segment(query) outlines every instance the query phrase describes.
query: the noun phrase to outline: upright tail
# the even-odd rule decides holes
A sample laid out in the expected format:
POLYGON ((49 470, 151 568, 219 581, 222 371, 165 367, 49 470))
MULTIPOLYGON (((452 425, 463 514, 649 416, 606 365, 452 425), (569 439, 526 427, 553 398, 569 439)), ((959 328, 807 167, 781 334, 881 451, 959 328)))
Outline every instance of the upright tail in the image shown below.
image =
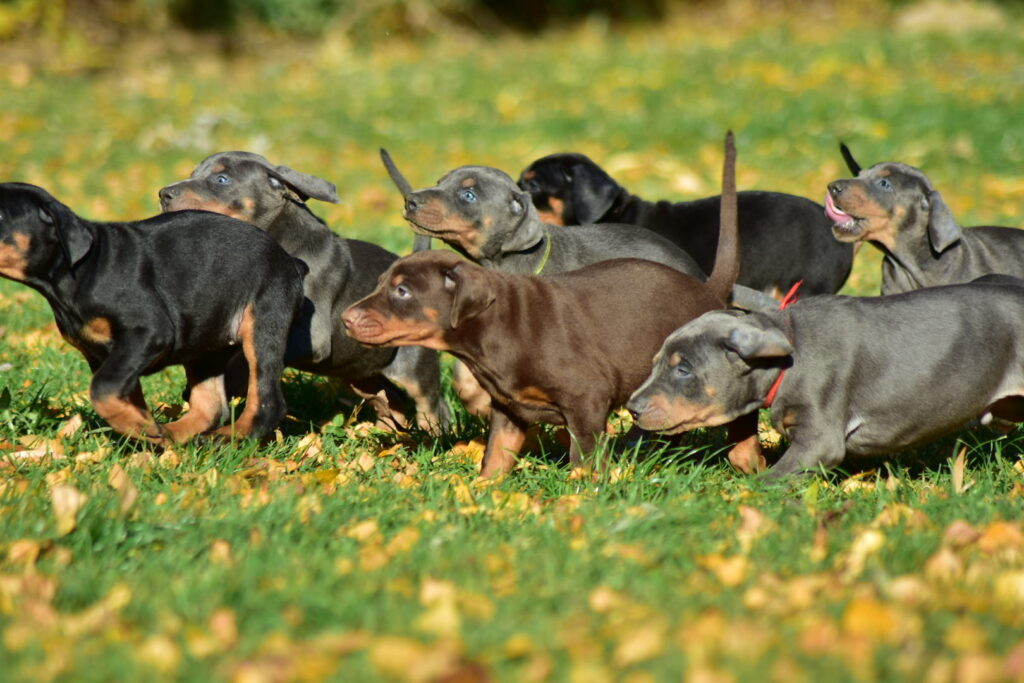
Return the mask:
MULTIPOLYGON (((381 159, 390 177, 402 195, 403 200, 413 191, 412 186, 397 168, 386 149, 381 148, 380 153, 381 159)), ((417 252, 431 249, 431 238, 426 235, 415 234, 413 251, 417 252)))
POLYGON ((854 177, 860 175, 861 167, 855 159, 847 145, 840 141, 840 148, 841 154, 848 168, 854 177))
POLYGON ((731 291, 736 281, 740 266, 740 256, 738 230, 737 192, 735 178, 736 153, 733 134, 730 130, 725 137, 725 156, 723 169, 720 216, 720 231, 713 270, 707 280, 707 285, 711 292, 724 301, 729 301, 731 291))

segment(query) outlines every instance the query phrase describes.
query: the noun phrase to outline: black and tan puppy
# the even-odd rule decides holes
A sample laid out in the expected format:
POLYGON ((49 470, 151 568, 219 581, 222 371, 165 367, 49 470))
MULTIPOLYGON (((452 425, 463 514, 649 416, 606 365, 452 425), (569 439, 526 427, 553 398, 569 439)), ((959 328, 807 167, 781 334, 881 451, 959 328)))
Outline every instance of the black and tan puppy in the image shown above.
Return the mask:
POLYGON ((974 283, 930 288, 904 294, 872 298, 814 297, 772 314, 708 313, 671 334, 658 353, 651 376, 626 404, 641 428, 669 433, 722 424, 770 404, 773 424, 792 444, 768 474, 779 475, 840 464, 848 456, 886 456, 961 428, 974 418, 1024 421, 1024 283, 998 275, 974 283))
MULTIPOLYGON (((713 267, 718 238, 718 220, 721 198, 717 196, 683 202, 647 201, 630 193, 594 162, 583 154, 563 153, 550 155, 535 161, 520 174, 519 186, 528 191, 541 219, 555 225, 567 225, 615 223, 642 226, 670 240, 692 257, 705 273, 713 267)), ((777 296, 786 293, 795 282, 802 280, 801 290, 805 295, 834 293, 842 287, 852 267, 853 248, 830 239, 828 233, 829 222, 821 205, 804 198, 777 192, 745 191, 737 194, 742 266, 737 281, 739 285, 777 296)))
MULTIPOLYGON (((540 422, 567 426, 573 438, 570 457, 576 465, 593 450, 611 409, 622 404, 647 373, 650 359, 670 329, 706 311, 724 307, 738 268, 734 203, 723 203, 723 233, 717 265, 706 283, 661 264, 635 259, 607 260, 578 270, 545 277, 500 273, 471 263, 450 252, 423 252, 398 260, 385 275, 378 290, 343 314, 349 333, 363 343, 375 345, 418 345, 448 351, 464 362, 492 399, 490 430, 481 476, 490 477, 512 469, 529 423, 540 422)), ((734 153, 731 136, 727 139, 726 188, 733 188, 734 153)), ((746 423, 738 436, 749 439, 755 424, 746 423)))
POLYGON ((829 184, 826 196, 826 213, 834 224, 832 230, 836 239, 843 242, 867 241, 884 252, 882 294, 894 294, 931 286, 969 282, 985 274, 996 273, 1024 277, 1024 231, 1009 227, 987 226, 961 228, 938 192, 921 170, 899 163, 881 163, 861 171, 844 145, 843 152, 848 164, 857 171, 857 178, 837 180, 829 184))
POLYGON ((330 202, 338 202, 334 185, 320 178, 298 172, 285 166, 274 166, 260 155, 238 151, 217 153, 202 161, 189 178, 159 190, 161 206, 165 212, 186 209, 203 209, 229 215, 254 224, 277 241, 290 254, 306 263, 310 271, 304 282, 304 309, 290 336, 285 364, 306 371, 343 380, 373 405, 383 425, 393 427, 404 426, 405 399, 395 385, 405 390, 415 401, 419 426, 433 430, 443 429, 449 422, 448 409, 441 396, 438 354, 421 348, 393 349, 366 349, 347 336, 340 319, 341 311, 373 290, 381 274, 397 259, 396 255, 372 243, 339 237, 308 209, 305 201, 309 198, 330 202))
MULTIPOLYGON (((262 232, 240 221, 209 212, 189 211, 127 223, 100 223, 83 220, 41 188, 21 183, 0 184, 0 275, 25 284, 40 292, 50 304, 62 336, 83 353, 93 372, 89 395, 97 412, 120 434, 159 443, 183 442, 216 426, 227 413, 222 378, 229 359, 241 350, 250 368, 244 411, 233 426, 234 435, 262 436, 274 428, 286 412, 280 382, 288 331, 301 310, 304 267, 262 232), (177 363, 185 367, 191 410, 178 421, 162 425, 156 422, 146 406, 138 378, 177 363)), ((233 427, 224 427, 219 433, 231 435, 233 427)))

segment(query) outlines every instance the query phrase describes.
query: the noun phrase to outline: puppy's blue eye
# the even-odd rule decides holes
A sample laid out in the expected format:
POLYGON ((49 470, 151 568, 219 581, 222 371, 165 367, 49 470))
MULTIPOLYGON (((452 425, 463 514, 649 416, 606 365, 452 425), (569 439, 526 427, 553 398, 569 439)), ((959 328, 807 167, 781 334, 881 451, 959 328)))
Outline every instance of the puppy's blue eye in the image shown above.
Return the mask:
POLYGON ((467 202, 475 202, 477 198, 476 194, 472 190, 468 188, 463 188, 459 193, 460 198, 467 202))
POLYGON ((405 284, 400 284, 395 287, 393 291, 395 296, 400 299, 407 299, 411 296, 411 292, 405 284))
POLYGON ((884 178, 879 178, 876 182, 878 186, 884 190, 889 191, 893 190, 892 185, 888 179, 884 178))
POLYGON ((224 174, 220 174, 215 177, 215 182, 219 184, 230 184, 231 180, 229 177, 224 174))
POLYGON ((675 372, 678 377, 683 378, 689 377, 692 375, 692 371, 690 367, 682 363, 675 366, 675 372))

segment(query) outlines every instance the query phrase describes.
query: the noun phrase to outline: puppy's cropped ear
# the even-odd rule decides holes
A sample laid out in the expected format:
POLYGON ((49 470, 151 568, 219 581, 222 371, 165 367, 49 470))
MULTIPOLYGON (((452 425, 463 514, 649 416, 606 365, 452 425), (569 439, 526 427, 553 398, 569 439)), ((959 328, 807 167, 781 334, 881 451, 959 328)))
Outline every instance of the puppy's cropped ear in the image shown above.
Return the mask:
POLYGON ((725 347, 735 352, 742 358, 747 361, 763 358, 783 358, 791 355, 794 350, 791 344, 782 331, 774 328, 764 329, 748 324, 741 324, 732 329, 725 343, 725 347))
POLYGON ((298 172, 286 166, 280 165, 273 168, 270 173, 272 180, 276 177, 298 195, 302 201, 312 198, 327 202, 336 203, 340 201, 334 184, 319 177, 298 172))
POLYGON ((589 160, 575 164, 571 168, 571 188, 570 198, 575 219, 578 224, 589 224, 597 222, 610 210, 621 189, 621 188, 604 170, 589 160))
POLYGON ((483 275, 483 268, 474 264, 460 263, 443 269, 444 285, 445 289, 452 293, 452 302, 449 315, 450 329, 456 329, 463 322, 479 315, 495 302, 495 294, 483 275))
POLYGON ((536 215, 536 210, 533 206, 530 194, 524 191, 511 191, 508 201, 509 222, 515 226, 512 233, 501 245, 501 251, 508 253, 523 251, 532 247, 539 243, 544 238, 544 230, 536 215))
POLYGON ((54 199, 39 206, 39 217, 42 222, 55 228, 56 234, 69 265, 73 266, 82 260, 88 253, 92 247, 95 238, 95 234, 92 226, 82 220, 67 207, 54 199))
POLYGON ((929 240, 932 248, 936 253, 940 254, 962 238, 962 230, 954 218, 951 212, 937 191, 933 190, 928 193, 928 202, 930 206, 930 216, 928 226, 929 240))

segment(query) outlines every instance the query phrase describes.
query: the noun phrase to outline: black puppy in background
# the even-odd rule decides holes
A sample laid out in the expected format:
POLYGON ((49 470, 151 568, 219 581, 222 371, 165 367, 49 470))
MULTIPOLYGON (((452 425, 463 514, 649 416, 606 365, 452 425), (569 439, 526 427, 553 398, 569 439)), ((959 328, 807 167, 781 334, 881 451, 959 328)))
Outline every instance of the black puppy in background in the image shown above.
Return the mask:
MULTIPOLYGON (((721 199, 716 196, 685 202, 647 201, 630 193, 594 162, 582 154, 566 153, 549 155, 533 162, 520 175, 518 185, 529 192, 542 221, 558 225, 578 225, 596 223, 630 224, 645 227, 675 243, 690 255, 704 272, 710 272, 714 264, 721 199)), ((823 206, 804 198, 776 192, 744 191, 738 193, 741 254, 741 269, 737 284, 781 298, 795 282, 802 280, 801 295, 832 294, 841 288, 851 270, 854 251, 853 246, 838 243, 831 236, 831 222, 825 215, 823 206)))

